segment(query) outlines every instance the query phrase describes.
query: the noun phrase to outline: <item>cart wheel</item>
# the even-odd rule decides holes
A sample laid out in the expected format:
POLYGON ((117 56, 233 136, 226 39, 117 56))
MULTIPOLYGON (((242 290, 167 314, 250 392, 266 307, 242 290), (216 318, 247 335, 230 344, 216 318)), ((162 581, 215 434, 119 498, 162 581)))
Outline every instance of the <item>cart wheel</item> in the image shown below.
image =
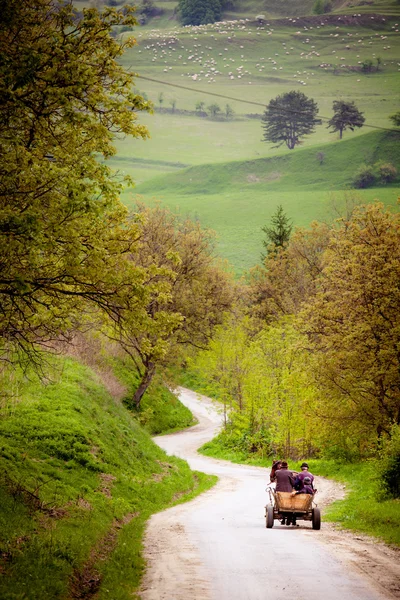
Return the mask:
POLYGON ((273 506, 267 506, 266 525, 267 528, 272 528, 274 524, 274 511, 273 506))
POLYGON ((312 528, 315 530, 320 530, 321 526, 321 518, 320 509, 318 508, 314 508, 312 511, 312 528))

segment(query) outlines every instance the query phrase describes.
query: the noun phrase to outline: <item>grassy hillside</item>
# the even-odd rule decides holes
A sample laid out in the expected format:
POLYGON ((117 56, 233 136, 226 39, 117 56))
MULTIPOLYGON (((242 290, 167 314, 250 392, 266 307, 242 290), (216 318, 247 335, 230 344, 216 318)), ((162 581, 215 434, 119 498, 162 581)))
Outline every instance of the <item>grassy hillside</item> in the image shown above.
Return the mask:
POLYGON ((113 399, 91 370, 68 358, 58 365, 58 381, 46 385, 25 381, 13 402, 3 403, 0 413, 0 500, 2 508, 0 519, 0 598, 5 599, 54 600, 60 598, 101 598, 125 599, 132 598, 144 566, 141 554, 141 538, 145 522, 150 514, 198 493, 212 484, 213 478, 191 472, 184 461, 166 456, 119 401, 113 399))
MULTIPOLYGON (((358 202, 372 201, 378 199, 388 204, 396 205, 400 190, 398 183, 364 190, 349 190, 354 173, 362 163, 375 163, 381 160, 393 162, 400 172, 400 134, 376 131, 365 135, 312 148, 306 148, 269 158, 197 166, 166 176, 153 179, 137 187, 136 191, 149 200, 156 196, 173 208, 180 208, 181 212, 199 219, 204 226, 213 228, 218 232, 218 251, 234 265, 238 273, 256 264, 261 256, 263 234, 260 228, 268 222, 279 203, 297 226, 306 226, 313 220, 330 220, 335 217, 334 206, 342 205, 350 196, 358 202), (324 154, 321 164, 319 153, 324 154)), ((134 198, 126 197, 127 203, 134 198)))
MULTIPOLYGON (((358 166, 379 156, 398 161, 397 137, 385 137, 385 130, 392 127, 389 116, 399 110, 399 6, 390 2, 352 7, 337 1, 334 13, 320 17, 310 16, 310 6, 303 2, 296 3, 303 16, 285 15, 285 9, 294 3, 260 2, 236 2, 242 20, 193 28, 179 28, 176 23, 168 29, 139 28, 134 32, 139 44, 123 56, 123 64, 138 71, 137 88, 153 101, 156 113, 138 117, 148 126, 151 137, 146 142, 126 139, 117 140, 117 155, 109 162, 117 171, 130 173, 138 187, 125 193, 124 200, 131 204, 135 191, 146 198, 158 198, 216 230, 219 237, 218 251, 231 261, 239 274, 259 260, 261 245, 261 227, 281 203, 296 225, 308 225, 312 219, 327 219, 333 194, 346 188, 358 166), (315 133, 304 139, 302 147, 291 151, 262 141, 261 115, 269 99, 292 89, 301 90, 318 103, 322 122, 315 133), (326 127, 332 113, 332 104, 335 99, 353 100, 366 117, 365 127, 354 132, 346 131, 342 141, 326 127), (262 27, 254 20, 255 14, 266 12, 268 6, 273 17, 262 27), (361 66, 366 59, 373 61, 374 69, 370 74, 362 73, 361 66), (212 119, 207 106, 216 102, 222 111, 212 119), (225 115, 227 103, 235 112, 230 118, 225 115), (320 166, 316 152, 324 152, 325 158, 320 166), (203 111, 195 110, 198 102, 204 102, 203 111)), ((371 201, 378 197, 387 203, 396 204, 399 188, 387 187, 360 192, 361 200, 371 201)))

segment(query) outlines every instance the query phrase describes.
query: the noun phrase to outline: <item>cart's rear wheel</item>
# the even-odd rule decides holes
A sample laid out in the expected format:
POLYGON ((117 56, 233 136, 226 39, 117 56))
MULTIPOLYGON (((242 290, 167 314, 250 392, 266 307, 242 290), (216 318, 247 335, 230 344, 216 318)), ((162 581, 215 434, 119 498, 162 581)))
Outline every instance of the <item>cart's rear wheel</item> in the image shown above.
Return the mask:
POLYGON ((267 506, 266 523, 266 527, 268 528, 272 528, 274 524, 274 511, 273 506, 267 506))
POLYGON ((320 509, 318 508, 314 508, 312 511, 312 528, 315 530, 320 530, 321 526, 321 516, 320 509))

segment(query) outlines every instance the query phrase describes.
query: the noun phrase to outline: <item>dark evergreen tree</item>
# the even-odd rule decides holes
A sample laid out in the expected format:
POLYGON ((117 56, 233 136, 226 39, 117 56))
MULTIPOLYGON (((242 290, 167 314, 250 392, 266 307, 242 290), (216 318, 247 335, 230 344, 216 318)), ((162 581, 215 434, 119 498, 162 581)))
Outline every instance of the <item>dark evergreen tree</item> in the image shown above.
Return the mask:
POLYGON ((263 261, 267 255, 275 254, 278 248, 283 248, 289 241, 292 230, 292 223, 285 213, 282 206, 280 204, 271 219, 271 227, 265 226, 261 229, 266 235, 267 240, 263 240, 263 244, 266 250, 266 254, 261 255, 263 261))
POLYGON ((285 143, 289 149, 293 149, 297 145, 301 143, 300 138, 315 131, 315 125, 320 122, 317 118, 318 110, 318 106, 314 100, 306 97, 303 93, 296 91, 290 91, 271 100, 266 108, 262 120, 264 132, 264 141, 270 141, 276 143, 276 148, 285 143))
POLYGON ((178 7, 178 12, 180 16, 180 19, 183 25, 198 25, 212 23, 221 19, 221 4, 220 0, 179 0, 178 7))
POLYGON ((340 139, 342 139, 343 130, 349 129, 353 131, 356 127, 358 128, 362 127, 365 121, 363 114, 358 110, 353 101, 348 102, 340 101, 334 101, 333 106, 334 114, 328 123, 328 128, 332 128, 334 132, 339 131, 340 139))

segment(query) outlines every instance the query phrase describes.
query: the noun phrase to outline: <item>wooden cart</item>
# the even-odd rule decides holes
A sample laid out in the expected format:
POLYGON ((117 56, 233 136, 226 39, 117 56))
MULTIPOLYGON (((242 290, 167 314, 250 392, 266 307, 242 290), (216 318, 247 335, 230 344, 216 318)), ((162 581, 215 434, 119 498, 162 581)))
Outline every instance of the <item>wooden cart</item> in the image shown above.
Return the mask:
POLYGON ((266 528, 272 528, 274 524, 274 520, 284 520, 291 522, 301 520, 312 521, 312 529, 319 530, 321 526, 321 517, 320 510, 314 500, 316 497, 309 494, 297 494, 293 496, 288 492, 276 492, 272 487, 268 486, 267 490, 270 497, 270 503, 265 506, 266 528))

